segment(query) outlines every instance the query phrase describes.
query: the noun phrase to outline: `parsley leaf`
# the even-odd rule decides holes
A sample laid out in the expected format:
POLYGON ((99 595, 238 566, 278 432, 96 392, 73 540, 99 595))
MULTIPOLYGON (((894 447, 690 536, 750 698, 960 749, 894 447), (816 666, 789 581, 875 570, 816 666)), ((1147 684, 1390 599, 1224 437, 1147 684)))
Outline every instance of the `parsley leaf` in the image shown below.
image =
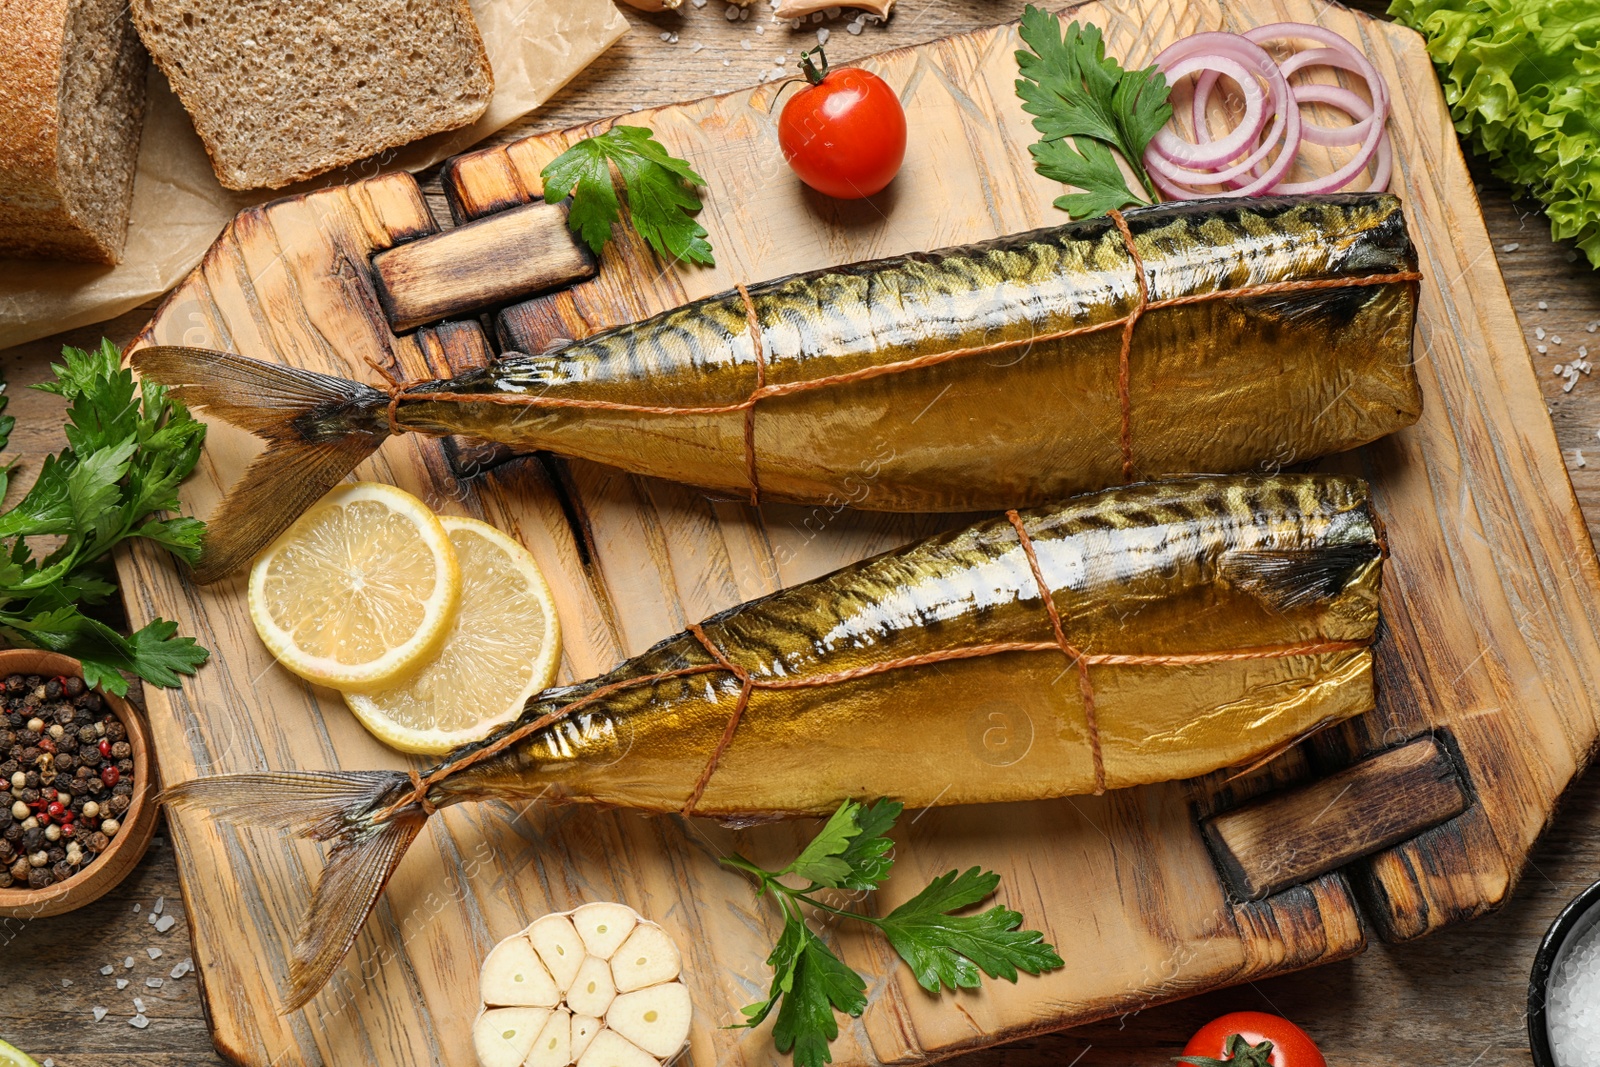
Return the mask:
POLYGON ((861 976, 842 962, 815 934, 796 918, 793 922, 801 931, 790 990, 784 996, 773 1031, 774 1044, 779 1052, 793 1052, 796 1067, 819 1067, 833 1061, 828 1046, 839 1035, 834 1010, 858 1017, 866 1007, 865 983, 861 976))
POLYGON ((828 1046, 839 1034, 835 1011, 858 1017, 867 1005, 865 980, 845 963, 805 924, 803 906, 878 927, 928 991, 978 987, 983 974, 1016 982, 1019 970, 1033 975, 1065 964, 1036 931, 1018 931, 1022 916, 1001 906, 976 915, 950 915, 993 894, 1000 876, 974 867, 964 873, 950 871, 882 919, 845 910, 812 895, 821 888, 876 889, 892 869, 892 840, 886 836, 904 809, 901 804, 881 799, 872 805, 844 802, 794 861, 779 871, 766 870, 740 855, 725 857, 723 862, 754 877, 760 895, 772 894, 784 914, 784 928, 767 962, 774 972, 767 999, 744 1007, 742 1027, 757 1027, 776 1010, 773 1038, 778 1052, 793 1052, 795 1067, 820 1067, 833 1061, 828 1046), (789 874, 810 880, 804 889, 787 885, 781 879, 789 874))
POLYGON ((545 201, 554 203, 572 195, 568 224, 598 256, 620 215, 620 203, 611 173, 613 163, 621 177, 634 227, 659 256, 706 265, 715 263, 705 229, 691 217, 703 207, 695 190, 706 183, 684 160, 671 156, 647 127, 617 126, 603 133, 577 142, 542 169, 545 201))
MULTIPOLYGON (((9 644, 60 651, 81 660, 86 683, 120 695, 128 690, 122 672, 134 673, 153 685, 175 686, 181 674, 192 674, 210 655, 191 638, 176 636, 176 624, 158 618, 128 637, 82 609, 104 604, 115 591, 109 554, 128 539, 144 538, 164 545, 191 562, 197 556, 204 523, 185 516, 160 517, 153 513, 177 510, 176 486, 196 465, 206 428, 154 383, 138 390, 115 345, 104 340, 96 350, 63 349, 63 364, 53 365, 54 379, 34 387, 64 397, 69 403, 65 432, 69 448, 44 460, 33 488, 11 509, 0 516, 0 636, 9 644), (35 558, 28 537, 52 536, 56 542, 44 558, 35 558)), ((0 417, 0 448, 4 448, 13 420, 0 417)), ((9 468, 0 472, 0 493, 8 480, 9 468)))
POLYGON ((1023 916, 999 905, 979 914, 961 916, 948 914, 991 896, 999 884, 999 875, 973 867, 964 872, 951 871, 933 881, 923 891, 891 912, 878 924, 898 954, 910 965, 920 985, 933 993, 942 988, 977 988, 980 984, 979 970, 990 977, 1016 982, 1019 969, 1031 974, 1064 966, 1064 962, 1038 931, 1018 931, 1023 916))
POLYGON ((1042 140, 1029 148, 1041 175, 1081 188, 1083 193, 1060 197, 1054 204, 1080 219, 1143 201, 1129 189, 1111 149, 1116 151, 1136 175, 1152 201, 1157 197, 1141 161, 1148 143, 1173 115, 1165 76, 1152 65, 1141 70, 1124 70, 1115 59, 1107 57, 1101 32, 1095 25, 1070 23, 1063 32, 1058 16, 1029 4, 1021 20, 1019 34, 1029 49, 1015 52, 1020 76, 1015 87, 1042 140), (1076 151, 1066 140, 1076 140, 1076 151))

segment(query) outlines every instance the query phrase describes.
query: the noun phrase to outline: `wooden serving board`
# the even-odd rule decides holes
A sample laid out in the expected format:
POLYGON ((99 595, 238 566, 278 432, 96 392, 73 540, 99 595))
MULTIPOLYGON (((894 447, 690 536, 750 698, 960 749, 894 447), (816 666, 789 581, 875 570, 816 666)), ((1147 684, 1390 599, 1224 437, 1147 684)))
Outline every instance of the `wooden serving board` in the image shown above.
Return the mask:
MULTIPOLYGON (((833 1047, 839 1065, 915 1063, 1361 952, 1367 931, 1407 939, 1486 911, 1507 899, 1531 844, 1600 733, 1600 577, 1435 79, 1417 35, 1314 0, 1129 0, 1074 9, 1106 30, 1111 52, 1141 65, 1180 34, 1293 19, 1320 22, 1359 44, 1392 84, 1396 176, 1425 272, 1416 350, 1427 406, 1418 426, 1329 464, 1371 477, 1391 537, 1377 710, 1250 773, 1052 802, 928 811, 899 827, 896 873, 873 907, 889 909, 946 869, 982 864, 1003 874, 1000 897, 1063 951, 1068 966, 1045 977, 934 998, 922 992, 880 941, 829 930, 844 958, 869 978, 871 1005, 833 1047), (1243 802, 1293 785, 1305 788, 1263 809, 1243 802)), ((719 260, 714 270, 664 266, 624 232, 589 282, 485 316, 394 335, 373 293, 371 253, 437 231, 412 178, 390 175, 244 212, 158 313, 139 342, 203 345, 363 378, 374 359, 411 376, 448 373, 488 358, 499 341, 529 346, 623 322, 734 285, 808 268, 980 239, 1059 221, 1056 186, 1033 173, 1026 148, 1035 137, 1013 93, 1015 27, 1005 26, 880 55, 867 63, 902 94, 912 131, 906 168, 888 191, 868 203, 815 198, 789 178, 773 141, 775 85, 631 116, 707 176, 705 221, 719 260)), ((173 820, 184 890, 218 1047, 238 1063, 470 1064, 477 964, 491 945, 540 914, 592 899, 622 899, 664 924, 682 943, 698 1017, 688 1061, 699 1066, 779 1063, 768 1032, 719 1029, 764 988, 777 919, 717 857, 733 848, 770 861, 791 853, 811 827, 779 824, 734 832, 707 821, 489 802, 448 809, 419 838, 337 979, 304 1011, 279 1017, 275 987, 321 860, 316 846, 183 813, 173 820)), ((707 614, 951 524, 951 518, 857 514, 838 507, 756 509, 586 463, 522 457, 412 437, 388 443, 358 476, 398 483, 447 511, 482 516, 519 536, 540 560, 554 588, 566 636, 563 677, 585 678, 707 614)), ((275 665, 249 625, 241 580, 198 589, 165 556, 139 551, 119 560, 131 620, 172 617, 214 651, 214 662, 178 691, 148 690, 152 724, 167 777, 271 768, 405 767, 358 726, 335 694, 309 686, 275 665)), ((459 159, 445 174, 457 221, 499 213, 536 196, 540 165, 594 127, 536 137, 459 159)), ((244 433, 216 424, 185 502, 205 516, 259 446, 244 433)), ((1035 728, 996 694, 959 738, 999 764, 1019 757, 1035 728)))

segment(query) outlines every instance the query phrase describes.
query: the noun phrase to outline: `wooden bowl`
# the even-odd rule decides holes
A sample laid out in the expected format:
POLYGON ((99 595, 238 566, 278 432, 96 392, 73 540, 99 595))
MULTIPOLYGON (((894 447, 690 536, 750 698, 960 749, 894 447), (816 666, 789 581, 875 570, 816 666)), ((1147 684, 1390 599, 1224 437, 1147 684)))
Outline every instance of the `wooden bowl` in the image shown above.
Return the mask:
MULTIPOLYGON (((146 852, 157 825, 158 768, 143 719, 125 700, 98 690, 106 705, 123 723, 132 752, 135 787, 130 806, 121 820, 121 828, 106 849, 76 876, 39 890, 11 888, 0 889, 0 916, 27 918, 51 916, 71 911, 98 899, 123 880, 146 852)), ((0 650, 0 679, 16 674, 45 676, 82 676, 82 666, 77 660, 61 654, 25 649, 0 650)), ((5 803, 11 800, 7 786, 5 803)))

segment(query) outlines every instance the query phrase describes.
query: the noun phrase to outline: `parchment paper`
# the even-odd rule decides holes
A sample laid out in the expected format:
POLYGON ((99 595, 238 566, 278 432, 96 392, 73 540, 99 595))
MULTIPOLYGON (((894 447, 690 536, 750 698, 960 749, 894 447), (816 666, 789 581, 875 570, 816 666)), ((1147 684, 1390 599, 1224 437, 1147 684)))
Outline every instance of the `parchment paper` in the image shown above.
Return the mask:
POLYGON ((0 259, 0 348, 114 317, 166 291, 195 266, 227 221, 243 208, 310 188, 350 181, 388 170, 420 170, 467 148, 541 105, 625 32, 628 23, 610 0, 471 0, 495 77, 495 93, 484 116, 473 126, 442 133, 295 187, 239 193, 223 189, 215 178, 202 144, 163 75, 151 65, 146 121, 141 144, 129 229, 122 262, 115 267, 57 263, 45 260, 0 259))

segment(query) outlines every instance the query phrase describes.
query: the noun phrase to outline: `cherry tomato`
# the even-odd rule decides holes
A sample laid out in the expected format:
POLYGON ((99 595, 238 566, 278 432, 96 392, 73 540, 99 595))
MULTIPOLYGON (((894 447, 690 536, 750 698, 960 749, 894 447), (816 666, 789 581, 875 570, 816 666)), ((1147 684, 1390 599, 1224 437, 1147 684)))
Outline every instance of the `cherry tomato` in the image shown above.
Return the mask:
POLYGON ((878 193, 894 178, 903 161, 906 144, 905 114, 893 90, 880 77, 860 68, 829 69, 820 46, 814 50, 821 67, 811 59, 813 52, 802 53, 801 66, 810 84, 786 102, 779 121, 779 145, 787 161, 803 182, 823 194, 842 199, 864 198, 878 193))
POLYGON ((1178 1062, 1204 1067, 1226 1064, 1242 1067, 1326 1067, 1325 1059, 1307 1034, 1292 1022, 1277 1016, 1260 1012, 1246 1011, 1226 1014, 1205 1025, 1187 1043, 1178 1062))

